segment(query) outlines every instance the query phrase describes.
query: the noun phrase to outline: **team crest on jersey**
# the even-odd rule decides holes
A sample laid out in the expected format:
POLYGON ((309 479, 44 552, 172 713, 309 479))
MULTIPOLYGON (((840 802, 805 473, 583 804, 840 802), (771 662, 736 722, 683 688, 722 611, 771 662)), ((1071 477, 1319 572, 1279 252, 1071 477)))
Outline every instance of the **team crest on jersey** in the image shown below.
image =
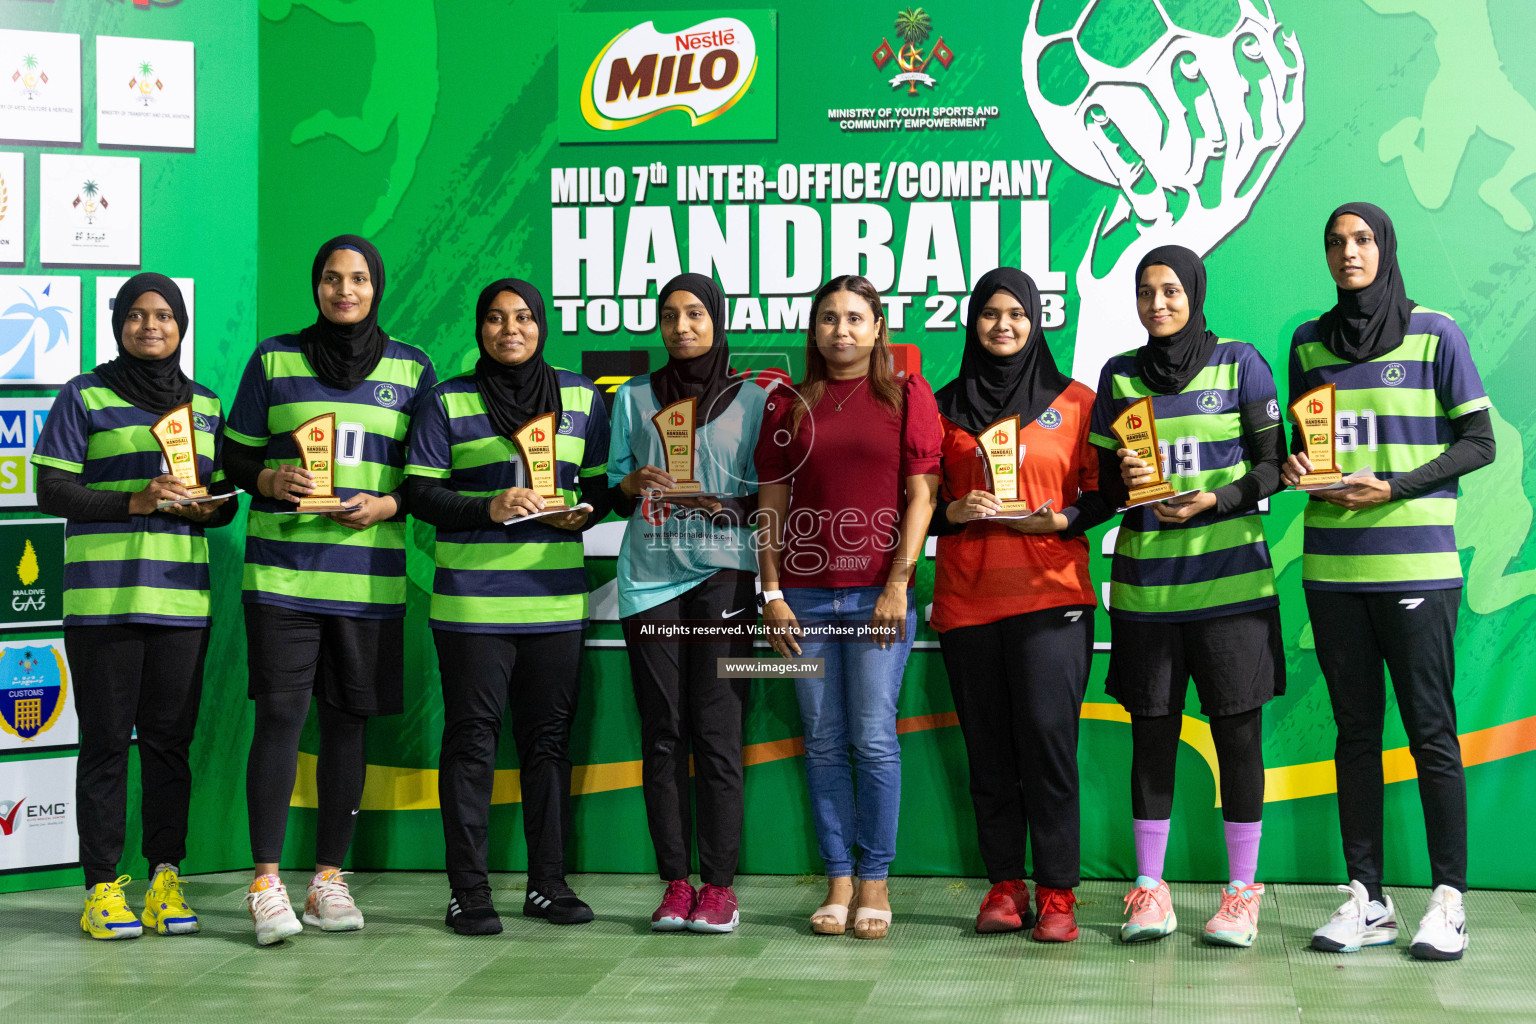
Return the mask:
POLYGON ((1055 429, 1059 427, 1062 421, 1062 417, 1059 411, 1053 407, 1050 407, 1037 418, 1036 422, 1045 429, 1055 429))
POLYGON ((1393 362, 1388 364, 1382 369, 1381 380, 1383 384, 1394 387, 1403 383, 1406 378, 1406 369, 1402 363, 1393 362))
POLYGON ((1278 422, 1280 419, 1280 413, 1277 399, 1270 399, 1266 406, 1266 413, 1271 420, 1278 422))
POLYGON ((562 413, 559 427, 556 433, 570 435, 573 430, 573 423, 569 413, 562 413))
POLYGON ((1223 398, 1220 392, 1213 390, 1206 390, 1200 394, 1197 400, 1197 406, 1204 413, 1215 413, 1221 411, 1223 404, 1223 398))
POLYGON ((379 404, 385 407, 393 407, 398 401, 398 390, 390 383, 381 383, 374 390, 374 397, 379 404))
POLYGON ((201 413, 193 413, 193 422, 195 430, 207 433, 211 433, 215 430, 212 421, 201 413))

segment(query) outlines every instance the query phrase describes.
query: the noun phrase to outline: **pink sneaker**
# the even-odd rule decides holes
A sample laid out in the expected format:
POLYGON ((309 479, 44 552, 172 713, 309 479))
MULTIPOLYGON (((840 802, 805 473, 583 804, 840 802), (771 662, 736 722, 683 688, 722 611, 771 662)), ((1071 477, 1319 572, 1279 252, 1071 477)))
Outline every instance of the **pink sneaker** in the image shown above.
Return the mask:
POLYGON ((699 894, 686 879, 678 879, 668 883, 665 895, 658 909, 653 913, 651 927, 653 931, 680 931, 688 928, 688 921, 694 910, 699 894))
POLYGON ((1224 888, 1219 910, 1206 925, 1204 936, 1205 941, 1212 944, 1242 947, 1251 947, 1256 935, 1261 898, 1265 890, 1262 884, 1243 885, 1241 881, 1234 881, 1224 888))
POLYGON ((697 904, 687 922, 689 931, 712 933, 731 933, 739 922, 739 911, 736 897, 731 887, 706 884, 700 889, 697 904))
POLYGON ((1125 898, 1127 920, 1122 925, 1120 935, 1122 941, 1127 943, 1156 940, 1174 932, 1177 926, 1177 920, 1171 904, 1171 893, 1165 881, 1156 880, 1144 875, 1137 878, 1135 887, 1125 898))

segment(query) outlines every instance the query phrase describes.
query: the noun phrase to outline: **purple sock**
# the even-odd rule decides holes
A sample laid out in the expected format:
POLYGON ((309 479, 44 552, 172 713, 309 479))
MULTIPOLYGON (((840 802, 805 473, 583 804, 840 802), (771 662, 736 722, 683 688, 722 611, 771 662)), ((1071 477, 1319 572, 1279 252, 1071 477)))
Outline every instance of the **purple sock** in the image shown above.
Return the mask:
POLYGON ((1169 819, 1147 820, 1133 818, 1133 834, 1139 875, 1145 876, 1161 882, 1171 822, 1169 819))
POLYGON ((1225 838, 1228 856, 1230 880, 1250 884, 1254 883, 1257 869, 1262 828, 1262 821, 1249 822, 1224 822, 1225 838))

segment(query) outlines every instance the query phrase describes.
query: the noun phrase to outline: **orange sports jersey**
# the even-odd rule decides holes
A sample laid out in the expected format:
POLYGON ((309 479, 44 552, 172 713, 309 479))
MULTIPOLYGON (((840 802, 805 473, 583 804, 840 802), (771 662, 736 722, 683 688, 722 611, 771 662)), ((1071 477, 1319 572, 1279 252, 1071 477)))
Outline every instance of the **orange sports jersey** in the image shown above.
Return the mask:
MULTIPOLYGON (((1004 522, 972 522, 960 533, 938 537, 932 627, 941 632, 954 628, 984 624, 1051 607, 1096 604, 1089 574, 1089 544, 1083 535, 1064 540, 1059 534, 1026 535, 1013 530, 1004 522)), ((1095 395, 1090 388, 1074 380, 1040 417, 1021 428, 1020 497, 1036 507, 1051 498, 1054 511, 1065 511, 1082 492, 1098 490, 1098 454, 1088 441, 1089 418, 1095 395)), ((952 501, 989 486, 985 462, 976 437, 942 416, 942 501, 952 501)))

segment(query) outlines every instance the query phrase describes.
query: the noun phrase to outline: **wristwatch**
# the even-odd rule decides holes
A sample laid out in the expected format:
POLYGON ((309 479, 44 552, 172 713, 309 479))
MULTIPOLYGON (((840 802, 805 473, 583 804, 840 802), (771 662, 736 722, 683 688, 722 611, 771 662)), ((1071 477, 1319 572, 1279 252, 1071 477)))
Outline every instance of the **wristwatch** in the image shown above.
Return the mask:
POLYGON ((779 589, 762 591, 760 595, 760 607, 765 608, 768 603, 777 600, 784 600, 783 591, 779 589))

